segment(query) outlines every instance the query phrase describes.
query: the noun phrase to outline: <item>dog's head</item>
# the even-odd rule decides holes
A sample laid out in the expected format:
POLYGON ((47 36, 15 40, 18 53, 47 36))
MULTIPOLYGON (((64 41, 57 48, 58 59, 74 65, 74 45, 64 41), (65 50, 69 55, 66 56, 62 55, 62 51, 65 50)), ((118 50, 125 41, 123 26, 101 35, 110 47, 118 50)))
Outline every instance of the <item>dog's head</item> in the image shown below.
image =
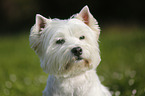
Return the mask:
POLYGON ((92 15, 89 10, 87 6, 85 6, 80 12, 80 13, 74 15, 69 19, 65 20, 53 19, 48 19, 42 16, 37 14, 36 17, 36 24, 32 27, 30 37, 30 43, 32 47, 38 55, 40 59, 41 63, 41 66, 45 72, 55 75, 60 76, 67 76, 76 75, 91 69, 95 69, 99 63, 100 61, 99 48, 98 44, 98 40, 100 32, 98 24, 96 20, 92 15))

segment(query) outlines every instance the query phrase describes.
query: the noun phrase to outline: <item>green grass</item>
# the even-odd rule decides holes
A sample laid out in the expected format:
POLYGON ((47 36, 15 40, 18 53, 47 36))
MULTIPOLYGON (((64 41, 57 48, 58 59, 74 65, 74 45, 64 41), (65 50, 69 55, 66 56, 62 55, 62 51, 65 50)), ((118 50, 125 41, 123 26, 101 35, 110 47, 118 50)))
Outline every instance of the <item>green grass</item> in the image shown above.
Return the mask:
MULTIPOLYGON (((133 30, 127 29, 122 30, 118 29, 105 29, 107 30, 103 30, 100 36, 100 44, 101 56, 102 60, 98 68, 97 69, 97 73, 98 73, 103 84, 109 87, 111 91, 114 95, 112 96, 145 96, 145 59, 145 31, 140 29, 133 30)), ((47 78, 48 75, 44 73, 40 67, 40 63, 38 57, 30 47, 29 44, 29 36, 27 33, 26 35, 22 34, 21 35, 11 36, 1 36, 0 39, 0 96, 42 96, 42 92, 45 87, 47 78)))

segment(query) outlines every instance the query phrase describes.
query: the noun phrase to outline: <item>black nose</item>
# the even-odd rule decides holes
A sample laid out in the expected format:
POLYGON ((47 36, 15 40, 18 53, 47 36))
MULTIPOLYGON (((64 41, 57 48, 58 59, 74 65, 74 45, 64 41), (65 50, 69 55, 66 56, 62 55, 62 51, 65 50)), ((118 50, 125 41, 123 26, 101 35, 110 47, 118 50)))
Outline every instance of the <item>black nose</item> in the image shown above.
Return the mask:
POLYGON ((82 55, 82 48, 80 47, 74 47, 71 51, 75 56, 79 56, 82 55))

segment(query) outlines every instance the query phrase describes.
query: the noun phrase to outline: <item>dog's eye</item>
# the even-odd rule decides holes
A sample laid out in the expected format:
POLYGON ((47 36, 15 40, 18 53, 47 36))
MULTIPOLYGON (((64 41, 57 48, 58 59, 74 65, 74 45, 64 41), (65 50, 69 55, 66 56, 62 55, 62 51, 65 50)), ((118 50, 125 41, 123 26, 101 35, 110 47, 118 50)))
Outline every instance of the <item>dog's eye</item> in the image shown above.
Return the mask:
POLYGON ((60 39, 56 41, 56 44, 61 44, 65 43, 65 40, 64 39, 60 39))
POLYGON ((79 39, 81 40, 85 39, 85 36, 81 36, 79 39))

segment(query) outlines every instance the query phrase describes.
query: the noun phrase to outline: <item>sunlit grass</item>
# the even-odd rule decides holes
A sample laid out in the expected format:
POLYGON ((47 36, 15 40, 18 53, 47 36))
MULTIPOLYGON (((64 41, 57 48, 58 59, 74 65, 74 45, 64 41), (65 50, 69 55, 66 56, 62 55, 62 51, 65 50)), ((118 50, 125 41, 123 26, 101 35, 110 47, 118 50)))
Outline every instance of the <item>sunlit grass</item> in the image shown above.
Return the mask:
POLYGON ((22 34, 22 35, 15 36, 1 37, 0 40, 0 80, 1 84, 0 85, 0 96, 10 95, 11 96, 41 96, 42 94, 43 89, 44 89, 47 78, 47 74, 46 74, 41 70, 39 60, 37 56, 35 55, 34 51, 30 48, 28 40, 29 40, 29 36, 27 35, 22 34))
MULTIPOLYGON (((145 35, 144 30, 136 29, 138 30, 123 30, 113 29, 107 29, 102 31, 100 38, 100 44, 101 56, 102 60, 98 68, 97 69, 97 73, 98 73, 103 84, 109 87, 109 88, 113 94, 113 96, 144 96, 145 92, 145 74, 144 76, 145 70, 144 71, 145 65, 145 35)), ((27 34, 20 34, 22 35, 10 36, 1 36, 0 39, 0 96, 42 96, 42 92, 45 87, 47 78, 48 75, 44 73, 40 67, 40 63, 38 57, 30 47, 29 44, 29 35, 27 34)))
POLYGON ((145 92, 145 88, 144 84, 145 78, 144 74, 145 70, 144 71, 145 65, 145 59, 144 61, 145 55, 145 35, 144 30, 138 30, 125 30, 124 31, 120 30, 105 30, 106 33, 102 33, 101 37, 100 38, 100 45, 102 61, 100 65, 97 70, 99 75, 104 76, 103 81, 104 79, 103 83, 108 86, 114 95, 115 96, 144 96, 145 92))

